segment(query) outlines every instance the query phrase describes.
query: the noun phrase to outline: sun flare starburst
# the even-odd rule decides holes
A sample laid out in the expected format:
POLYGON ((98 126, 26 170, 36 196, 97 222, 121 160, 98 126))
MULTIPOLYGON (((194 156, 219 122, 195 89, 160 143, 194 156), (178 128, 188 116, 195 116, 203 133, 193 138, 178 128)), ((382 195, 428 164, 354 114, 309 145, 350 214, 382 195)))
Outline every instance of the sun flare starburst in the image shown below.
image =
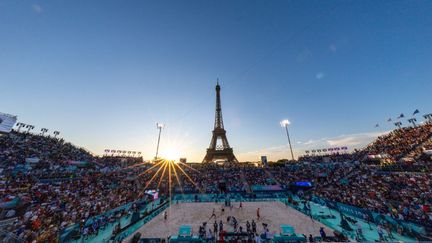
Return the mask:
POLYGON ((177 149, 173 147, 170 147, 166 149, 161 151, 161 157, 168 159, 166 160, 171 160, 178 161, 181 155, 181 152, 177 149))
POLYGON ((140 194, 144 193, 146 190, 153 189, 161 190, 167 194, 172 195, 172 189, 176 187, 183 193, 183 189, 184 185, 189 183, 191 187, 192 186, 196 188, 201 192, 203 191, 199 186, 188 173, 200 173, 190 166, 183 163, 179 163, 174 160, 166 159, 160 159, 155 160, 153 165, 138 175, 138 180, 143 179, 146 181, 142 190, 140 194))

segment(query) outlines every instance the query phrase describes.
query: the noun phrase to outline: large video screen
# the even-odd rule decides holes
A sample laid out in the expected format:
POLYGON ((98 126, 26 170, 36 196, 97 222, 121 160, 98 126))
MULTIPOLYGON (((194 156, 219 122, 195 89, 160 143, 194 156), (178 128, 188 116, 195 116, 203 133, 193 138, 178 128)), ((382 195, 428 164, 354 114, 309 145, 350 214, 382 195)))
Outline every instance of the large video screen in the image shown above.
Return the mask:
POLYGON ((0 113, 0 133, 10 133, 17 120, 17 117, 8 114, 0 113))
POLYGON ((153 200, 155 200, 159 198, 158 193, 159 193, 158 190, 147 190, 146 189, 145 194, 151 195, 153 198, 153 200))

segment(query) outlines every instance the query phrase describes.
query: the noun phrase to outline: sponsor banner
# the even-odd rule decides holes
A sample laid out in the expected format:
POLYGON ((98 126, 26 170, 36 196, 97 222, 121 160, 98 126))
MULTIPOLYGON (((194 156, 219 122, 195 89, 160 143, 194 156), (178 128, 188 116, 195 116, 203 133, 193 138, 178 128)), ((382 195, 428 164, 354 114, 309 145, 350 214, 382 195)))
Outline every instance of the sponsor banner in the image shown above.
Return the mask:
POLYGON ((403 227, 411 230, 423 235, 426 235, 427 233, 425 227, 420 226, 413 223, 402 221, 400 221, 400 223, 403 227))
POLYGON ((338 210, 343 213, 359 218, 364 219, 373 219, 372 212, 371 212, 368 210, 363 209, 356 207, 340 203, 336 203, 337 205, 338 210))
POLYGON ((3 113, 0 113, 0 133, 10 133, 17 120, 17 118, 18 117, 3 113))
POLYGON ((297 181, 299 182, 295 182, 295 186, 302 187, 310 187, 314 186, 312 184, 312 182, 306 181, 297 181))
POLYGON ((20 198, 16 197, 15 198, 9 201, 6 201, 0 202, 0 208, 5 209, 13 208, 17 206, 20 202, 21 201, 20 198))
POLYGON ((350 215, 358 218, 365 219, 373 219, 372 213, 368 210, 362 209, 357 207, 344 204, 343 203, 335 202, 315 196, 313 196, 312 201, 321 205, 323 205, 336 210, 342 213, 350 215))
POLYGON ((37 163, 41 160, 39 158, 35 157, 31 158, 26 158, 25 161, 27 163, 37 163))
POLYGON ((284 189, 279 185, 252 185, 251 188, 253 191, 279 191, 284 189))
POLYGON ((378 213, 372 212, 372 211, 341 203, 328 200, 317 196, 313 196, 312 201, 318 204, 323 205, 336 210, 341 213, 353 216, 359 218, 375 222, 376 223, 380 223, 383 221, 390 223, 395 229, 397 226, 401 226, 410 231, 414 231, 420 234, 425 234, 426 232, 425 228, 419 225, 409 222, 393 218, 387 215, 383 215, 378 213))

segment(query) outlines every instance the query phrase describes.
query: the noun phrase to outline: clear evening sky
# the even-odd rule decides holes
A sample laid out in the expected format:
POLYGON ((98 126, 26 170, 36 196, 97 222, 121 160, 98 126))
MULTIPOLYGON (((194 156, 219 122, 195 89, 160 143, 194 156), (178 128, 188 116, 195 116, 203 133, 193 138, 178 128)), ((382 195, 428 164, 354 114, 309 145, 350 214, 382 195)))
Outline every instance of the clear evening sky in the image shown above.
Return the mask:
POLYGON ((297 156, 307 149, 315 149, 346 145, 351 148, 360 147, 369 142, 378 134, 395 127, 386 120, 402 113, 408 118, 416 108, 423 114, 432 112, 432 1, 233 1, 46 1, 2 0, 0 4, 0 112, 18 115, 19 121, 35 125, 38 132, 42 127, 60 131, 62 137, 97 154, 102 154, 105 148, 142 151, 146 159, 154 157, 157 135, 156 122, 166 123, 161 142, 162 153, 173 150, 190 161, 201 161, 209 144, 214 121, 215 91, 216 78, 220 78, 223 116, 229 142, 239 160, 258 160, 260 155, 268 155, 270 160, 289 157, 286 136, 278 122, 287 117, 291 122, 290 131, 297 156))

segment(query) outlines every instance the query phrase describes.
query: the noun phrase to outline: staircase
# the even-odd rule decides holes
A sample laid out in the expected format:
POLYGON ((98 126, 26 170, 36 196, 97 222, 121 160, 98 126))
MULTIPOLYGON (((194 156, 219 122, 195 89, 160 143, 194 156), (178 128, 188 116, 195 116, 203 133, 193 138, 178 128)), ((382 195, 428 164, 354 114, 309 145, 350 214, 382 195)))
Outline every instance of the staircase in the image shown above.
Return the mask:
POLYGON ((432 135, 427 139, 418 144, 410 151, 409 152, 402 155, 401 158, 407 157, 417 159, 422 153, 422 151, 420 151, 420 154, 416 156, 417 151, 426 145, 431 144, 432 144, 432 135))
POLYGON ((265 173, 266 173, 268 177, 277 183, 277 185, 279 185, 280 187, 281 184, 275 177, 268 169, 264 167, 263 169, 265 173))
POLYGON ((240 176, 240 178, 242 182, 245 187, 247 193, 252 193, 251 187, 250 186, 246 179, 244 172, 244 171, 243 167, 240 171, 241 171, 240 176))

